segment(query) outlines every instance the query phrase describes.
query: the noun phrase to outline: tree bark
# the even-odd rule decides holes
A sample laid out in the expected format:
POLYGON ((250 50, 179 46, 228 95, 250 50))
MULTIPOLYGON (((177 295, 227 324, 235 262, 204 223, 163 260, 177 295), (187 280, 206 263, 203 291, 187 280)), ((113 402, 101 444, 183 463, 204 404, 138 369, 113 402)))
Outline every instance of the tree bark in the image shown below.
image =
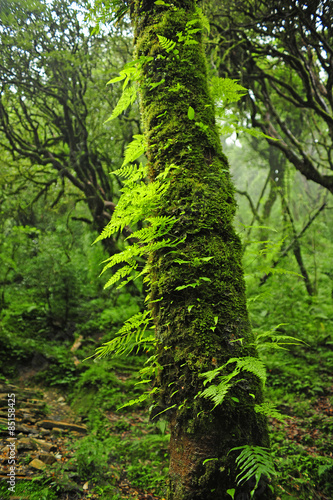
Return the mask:
MULTIPOLYGON (((230 500, 229 488, 236 488, 235 499, 249 498, 253 485, 250 481, 241 487, 236 487, 236 452, 229 453, 233 447, 245 445, 269 446, 266 419, 254 411, 254 404, 262 401, 262 383, 252 374, 244 372, 233 386, 222 405, 214 407, 208 400, 197 396, 202 386, 201 373, 222 365, 233 357, 256 356, 252 343, 253 337, 246 307, 245 289, 241 260, 242 250, 240 241, 232 225, 236 206, 227 160, 222 151, 214 116, 214 106, 209 94, 206 62, 201 31, 190 36, 197 44, 187 44, 178 40, 177 33, 187 34, 190 28, 200 27, 194 0, 178 1, 157 6, 154 0, 136 0, 132 12, 135 29, 136 58, 150 56, 154 59, 144 61, 139 87, 141 111, 148 147, 149 174, 152 181, 170 165, 177 166, 170 173, 170 188, 157 214, 173 216, 177 219, 170 237, 185 239, 172 253, 166 249, 157 251, 150 256, 151 281, 150 300, 159 343, 158 360, 162 368, 158 376, 159 400, 152 415, 165 410, 171 425, 169 500, 230 500), (170 50, 163 47, 159 36, 177 42, 170 50)), ((260 484, 254 498, 275 498, 264 479, 260 484)))

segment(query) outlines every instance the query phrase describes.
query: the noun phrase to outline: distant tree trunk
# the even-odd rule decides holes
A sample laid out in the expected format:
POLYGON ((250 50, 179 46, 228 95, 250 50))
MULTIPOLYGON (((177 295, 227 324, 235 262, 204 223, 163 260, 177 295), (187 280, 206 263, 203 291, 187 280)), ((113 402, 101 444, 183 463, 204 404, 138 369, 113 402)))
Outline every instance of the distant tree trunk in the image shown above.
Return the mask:
MULTIPOLYGON (((231 448, 244 445, 269 446, 266 419, 254 411, 254 404, 263 402, 261 382, 252 374, 244 371, 222 404, 214 408, 208 400, 196 396, 202 385, 201 373, 222 365, 233 357, 256 356, 252 343, 253 337, 246 307, 245 289, 241 259, 242 250, 240 241, 232 225, 235 210, 234 189, 230 179, 227 160, 222 151, 214 116, 214 108, 208 89, 206 62, 201 32, 189 36, 188 40, 196 40, 197 44, 178 42, 177 32, 186 37, 190 29, 200 27, 195 0, 175 1, 160 5, 154 0, 136 0, 132 12, 135 29, 136 56, 153 56, 153 60, 144 63, 142 77, 139 83, 142 115, 148 147, 149 172, 152 181, 171 164, 180 168, 173 170, 167 204, 159 208, 159 215, 174 215, 178 220, 172 230, 175 237, 187 237, 177 248, 176 253, 165 250, 156 251, 150 258, 152 311, 160 344, 158 355, 162 369, 159 376, 160 398, 155 414, 166 408, 171 427, 169 500, 231 500, 227 490, 236 484, 235 452, 228 454, 231 448), (173 48, 167 48, 167 42, 158 36, 177 42, 173 48), (177 286, 192 285, 177 291, 177 286)), ((264 481, 254 498, 270 499, 275 497, 264 481)), ((249 484, 236 488, 235 499, 247 499, 253 484, 249 484)))

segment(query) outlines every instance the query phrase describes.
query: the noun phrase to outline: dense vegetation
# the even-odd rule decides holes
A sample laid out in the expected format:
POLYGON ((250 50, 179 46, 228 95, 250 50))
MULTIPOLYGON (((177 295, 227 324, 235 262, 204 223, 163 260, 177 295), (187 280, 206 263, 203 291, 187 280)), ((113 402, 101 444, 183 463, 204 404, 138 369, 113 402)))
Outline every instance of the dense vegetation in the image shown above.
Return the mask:
MULTIPOLYGON (((77 442, 76 459, 81 488, 86 481, 91 481, 90 498, 113 499, 130 498, 121 486, 126 479, 132 486, 131 498, 144 498, 143 491, 164 499, 168 459, 168 430, 163 419, 156 424, 149 422, 148 402, 115 410, 150 387, 139 383, 138 372, 150 355, 142 350, 134 351, 125 358, 115 357, 84 361, 97 347, 113 338, 126 319, 144 309, 143 285, 138 281, 123 288, 103 290, 104 277, 100 278, 101 262, 124 247, 123 235, 117 234, 110 244, 91 244, 110 217, 119 196, 121 181, 108 173, 121 165, 124 148, 133 134, 140 132, 137 108, 122 113, 119 119, 103 124, 119 97, 117 87, 105 91, 105 83, 116 75, 130 57, 131 45, 125 24, 123 34, 117 29, 90 37, 78 13, 61 2, 49 4, 18 1, 6 4, 1 14, 3 44, 1 49, 0 188, 1 229, 0 234, 0 363, 2 380, 23 382, 31 386, 55 387, 68 397, 89 428, 88 436, 77 442), (62 16, 69 29, 65 37, 52 24, 53 16, 62 16), (20 31, 20 27, 27 18, 32 30, 20 31), (78 338, 82 345, 74 353, 69 350, 78 338), (39 37, 32 53, 30 44, 39 37)), ((333 237, 332 200, 329 186, 304 178, 286 155, 264 138, 234 132, 228 127, 222 140, 236 188, 238 205, 235 224, 244 245, 243 263, 246 275, 248 304, 253 329, 258 338, 266 333, 296 337, 303 344, 288 346, 288 350, 261 348, 260 355, 267 367, 266 400, 275 405, 286 418, 281 422, 274 418, 270 420, 272 451, 277 473, 277 493, 280 499, 328 499, 333 496, 332 421, 333 237)), ((35 498, 89 498, 88 492, 69 492, 67 481, 71 471, 56 463, 54 479, 42 474, 34 484, 18 484, 16 493, 35 498)), ((316 169, 330 168, 321 152, 329 149, 328 139, 311 149, 309 129, 297 129, 301 111, 285 107, 284 97, 271 86, 268 93, 276 109, 284 111, 293 124, 293 136, 302 143, 297 153, 306 156, 308 147, 316 169)), ((235 105, 227 103, 231 122, 245 123, 235 105)), ((228 61, 218 67, 220 74, 239 77, 228 61)), ((261 87, 256 80, 250 96, 259 109, 261 87)), ((324 122, 319 122, 313 141, 324 131, 324 122)), ((7 488, 1 485, 0 498, 9 498, 7 488)), ((275 69, 283 74, 288 57, 275 69)), ((216 69, 219 58, 211 52, 211 60, 216 69)), ((263 107, 257 113, 257 121, 266 115, 263 107)), ((217 42, 217 34, 212 31, 212 46, 217 42)), ((224 39, 224 43, 234 47, 235 41, 224 39)), ((330 82, 319 72, 326 86, 330 82)), ((287 148, 293 149, 291 137, 287 148)))

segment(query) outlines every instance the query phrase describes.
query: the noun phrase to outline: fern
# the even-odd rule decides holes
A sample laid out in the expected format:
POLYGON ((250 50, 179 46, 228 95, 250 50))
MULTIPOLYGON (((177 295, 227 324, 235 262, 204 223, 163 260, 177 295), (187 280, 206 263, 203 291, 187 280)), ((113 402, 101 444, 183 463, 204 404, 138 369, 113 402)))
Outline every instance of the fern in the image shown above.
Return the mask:
POLYGON ((159 390, 157 389, 159 388, 155 387, 151 390, 145 392, 138 397, 138 398, 130 400, 125 403, 121 406, 116 409, 119 410, 125 407, 131 406, 142 403, 147 400, 155 393, 159 390))
POLYGON ((122 165, 122 167, 128 164, 129 163, 133 162, 142 155, 144 154, 145 149, 145 145, 144 136, 140 134, 141 135, 133 135, 134 139, 126 148, 124 161, 122 165))
POLYGON ((126 164, 111 173, 114 175, 128 179, 123 181, 125 185, 128 181, 130 183, 134 183, 145 178, 147 174, 147 168, 148 167, 144 166, 141 162, 139 166, 131 163, 132 164, 126 164))
POLYGON ((262 350, 273 349, 287 349, 288 346, 295 345, 300 345, 305 343, 301 340, 294 337, 282 334, 276 333, 277 329, 287 324, 281 323, 270 330, 262 333, 256 334, 255 342, 251 345, 254 345, 258 351, 262 350))
POLYGON ((141 243, 148 243, 154 239, 159 238, 167 234, 172 228, 175 222, 175 218, 172 216, 164 216, 154 217, 152 216, 145 219, 150 224, 149 226, 136 231, 131 234, 127 239, 131 238, 135 238, 139 239, 141 243))
POLYGON ((115 83, 119 81, 125 80, 123 84, 123 92, 132 78, 135 81, 140 77, 142 65, 145 63, 155 59, 151 56, 141 56, 140 58, 130 62, 126 64, 120 72, 118 77, 116 77, 107 82, 107 84, 115 83))
POLYGON ((165 37, 161 35, 157 35, 162 48, 168 53, 174 50, 176 45, 176 42, 165 37))
POLYGON ((198 17, 200 23, 204 30, 205 28, 209 34, 210 32, 210 25, 208 19, 203 13, 202 9, 198 7, 196 7, 196 13, 198 17))
POLYGON ((207 399, 211 399, 214 404, 214 408, 219 405, 224 401, 225 397, 232 386, 232 384, 227 383, 228 378, 224 379, 225 378, 222 378, 220 384, 216 385, 212 385, 210 386, 201 393, 201 396, 207 398, 207 399))
POLYGON ((103 357, 109 354, 122 355, 131 353, 134 348, 138 348, 142 345, 150 344, 154 341, 154 337, 150 334, 147 333, 147 329, 152 329, 152 324, 149 310, 136 314, 126 321, 119 331, 117 333, 115 338, 110 341, 105 343, 100 347, 96 349, 95 355, 98 357, 103 357))
POLYGON ((267 376, 266 373, 266 369, 264 363, 260 359, 253 357, 248 356, 243 358, 231 358, 225 365, 236 362, 236 367, 234 371, 238 373, 242 370, 250 372, 256 376, 262 381, 263 385, 265 385, 267 376))
POLYGON ((135 86, 131 85, 124 90, 118 102, 111 115, 105 122, 106 123, 112 120, 118 116, 132 104, 133 104, 136 99, 137 93, 135 86))
POLYGON ((258 377, 265 386, 266 378, 266 371, 264 363, 257 358, 249 356, 248 357, 238 358, 232 358, 222 366, 210 371, 200 374, 200 377, 205 378, 203 385, 205 386, 220 374, 230 363, 236 363, 234 370, 230 373, 219 378, 220 381, 218 385, 211 385, 200 393, 201 396, 212 400, 215 404, 214 408, 223 402, 229 390, 234 385, 229 382, 238 375, 242 371, 247 371, 258 377))
POLYGON ((274 418, 281 421, 284 421, 287 417, 277 410, 275 405, 272 403, 266 402, 259 405, 257 403, 254 407, 256 413, 259 413, 264 415, 268 417, 274 418))
POLYGON ((261 271, 266 274, 285 274, 292 275, 302 278, 304 277, 298 273, 288 270, 284 268, 278 267, 274 267, 264 266, 266 267, 261 267, 260 270, 261 271))
POLYGON ((265 476, 270 479, 277 474, 276 473, 273 461, 270 453, 268 449, 263 447, 244 445, 246 446, 237 447, 232 449, 228 452, 242 450, 235 461, 239 468, 240 472, 235 479, 238 479, 237 485, 245 482, 249 480, 254 476, 255 480, 255 485, 250 494, 251 498, 253 498, 261 477, 261 476, 265 476))
POLYGON ((240 85, 237 80, 233 79, 216 77, 212 77, 211 81, 210 92, 212 97, 216 104, 218 109, 222 105, 224 105, 233 102, 237 102, 242 97, 248 93, 247 89, 240 85))
POLYGON ((109 280, 105 283, 104 288, 105 289, 111 286, 117 282, 121 279, 125 277, 127 277, 126 281, 122 282, 118 285, 117 289, 121 288, 123 286, 133 279, 134 279, 134 276, 131 276, 132 272, 136 267, 135 263, 130 266, 124 266, 113 274, 109 280))
POLYGON ((140 220, 145 220, 159 205, 161 198, 166 192, 168 188, 168 183, 163 184, 156 182, 146 185, 143 181, 139 184, 135 183, 131 178, 122 189, 123 193, 116 207, 111 220, 102 232, 95 242, 109 237, 116 232, 121 231, 127 226, 134 225, 140 220))

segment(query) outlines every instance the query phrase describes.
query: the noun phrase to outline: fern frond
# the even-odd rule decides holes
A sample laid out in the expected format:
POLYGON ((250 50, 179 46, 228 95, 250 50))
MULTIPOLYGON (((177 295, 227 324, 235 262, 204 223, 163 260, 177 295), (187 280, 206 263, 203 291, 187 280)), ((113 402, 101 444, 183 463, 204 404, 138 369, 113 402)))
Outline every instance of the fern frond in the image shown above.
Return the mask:
POLYGON ((168 53, 174 49, 176 45, 176 42, 165 37, 161 35, 157 35, 162 48, 168 52, 168 53))
POLYGON ((236 365, 232 372, 224 376, 220 376, 218 385, 213 384, 200 393, 201 396, 212 400, 215 404, 215 406, 222 403, 227 393, 232 386, 229 382, 242 371, 247 371, 252 373, 260 379, 264 386, 266 381, 266 372, 264 363, 257 358, 247 356, 249 357, 237 358, 232 358, 222 366, 210 371, 198 375, 205 378, 203 385, 205 385, 210 382, 224 370, 230 363, 236 363, 236 365))
POLYGON ((240 358, 232 358, 227 362, 225 366, 231 363, 236 363, 236 367, 233 373, 237 371, 237 375, 241 370, 244 370, 254 374, 262 381, 263 385, 265 385, 267 376, 265 366, 263 362, 259 359, 251 356, 240 358))
POLYGON ((144 274, 142 273, 130 276, 137 267, 135 259, 141 257, 145 258, 150 252, 154 252, 162 248, 172 248, 177 246, 180 242, 180 240, 163 239, 158 241, 149 241, 145 244, 137 244, 135 243, 128 247, 123 251, 112 256, 103 262, 107 262, 101 273, 102 274, 107 270, 118 264, 127 263, 121 269, 117 270, 104 286, 106 289, 121 279, 127 276, 128 278, 117 287, 120 288, 132 280, 144 274))
POLYGON ((134 183, 128 181, 122 190, 123 193, 116 207, 111 220, 103 230, 101 234, 97 237, 96 242, 109 237, 118 231, 122 231, 127 226, 133 225, 140 220, 143 220, 159 206, 162 197, 166 192, 169 186, 168 182, 163 184, 156 182, 147 185, 143 182, 139 183, 134 183))
POLYGON ((254 477, 256 481, 255 485, 251 493, 251 498, 253 498, 256 489, 259 483, 261 476, 267 476, 270 480, 271 477, 276 475, 274 464, 270 453, 268 449, 263 447, 244 445, 246 446, 237 447, 232 449, 228 452, 242 450, 235 461, 241 471, 236 477, 238 485, 245 482, 254 477))
POLYGON ((132 266, 135 262, 133 258, 141 254, 141 248, 137 243, 133 243, 135 244, 126 247, 122 252, 114 254, 102 263, 107 263, 102 270, 101 273, 102 274, 108 269, 116 265, 120 264, 124 262, 132 266))
POLYGON ((279 140, 279 139, 268 135, 259 130, 254 128, 250 128, 239 125, 237 125, 237 131, 240 132, 244 132, 254 137, 259 138, 267 138, 273 140, 279 140))
POLYGON ((277 419, 277 420, 284 421, 287 417, 287 416, 278 411, 276 407, 277 406, 272 403, 266 402, 259 405, 257 403, 254 407, 256 413, 264 414, 265 416, 277 419))
POLYGON ((214 76, 211 80, 210 92, 213 99, 217 105, 223 105, 227 104, 231 102, 237 102, 242 97, 248 93, 247 89, 243 87, 239 84, 237 80, 233 79, 216 77, 214 76))
POLYGON ((115 338, 110 341, 105 343, 100 347, 96 349, 95 355, 98 357, 103 357, 109 354, 122 355, 131 353, 135 347, 145 343, 152 342, 152 336, 146 331, 152 324, 149 310, 144 312, 140 312, 128 319, 117 333, 115 338))
POLYGON ((106 123, 112 120, 118 116, 131 105, 133 104, 135 100, 137 95, 137 91, 135 86, 131 85, 124 90, 118 102, 111 115, 104 123, 106 123))
POLYGON ((216 376, 220 374, 220 372, 224 369, 225 365, 222 366, 217 368, 213 370, 199 374, 199 377, 204 377, 205 379, 203 383, 203 385, 206 385, 207 383, 212 381, 216 376))
MULTIPOLYGON (((118 281, 126 276, 129 277, 133 271, 137 266, 134 261, 133 266, 124 266, 113 274, 109 280, 105 283, 104 288, 105 289, 111 286, 118 281)), ((131 279, 134 279, 134 276, 131 276, 129 280, 128 278, 126 281, 127 284, 131 279)), ((103 271, 107 268, 104 268, 103 270, 103 271)))
POLYGON ((300 345, 306 343, 301 340, 292 336, 276 333, 276 330, 280 327, 286 325, 285 323, 281 323, 272 329, 268 331, 261 333, 257 334, 254 344, 258 350, 271 349, 287 349, 288 346, 295 345, 300 345))
POLYGON ((153 56, 142 56, 137 59, 126 64, 120 72, 118 77, 116 77, 107 82, 107 84, 111 84, 120 81, 125 80, 123 84, 123 91, 125 90, 130 80, 137 80, 140 76, 140 72, 143 64, 153 60, 153 56))
POLYGON ((202 390, 201 396, 212 400, 214 404, 214 409, 217 405, 222 404, 222 403, 229 390, 232 386, 232 384, 229 384, 224 381, 226 380, 222 380, 219 385, 215 386, 216 385, 211 385, 203 391, 202 390))
POLYGON ((132 140, 126 148, 125 153, 124 161, 122 165, 122 167, 123 167, 129 163, 133 162, 142 155, 143 155, 145 150, 145 146, 144 135, 140 134, 138 134, 133 136, 135 140, 132 140))
POLYGON ((151 226, 143 228, 132 233, 128 238, 137 238, 142 243, 148 243, 154 239, 161 237, 168 233, 172 228, 176 221, 175 217, 169 216, 161 216, 157 217, 148 217, 146 220, 151 226))
POLYGON ((116 409, 119 410, 125 407, 132 406, 136 404, 142 403, 148 399, 155 393, 159 390, 158 387, 155 387, 150 391, 145 392, 138 397, 138 398, 130 400, 125 403, 121 406, 116 409))
POLYGON ((203 13, 202 9, 198 7, 196 7, 196 13, 201 24, 204 30, 205 28, 209 34, 210 32, 210 25, 208 19, 203 13))
POLYGON ((123 181, 125 185, 129 183, 134 183, 145 178, 147 175, 147 167, 141 163, 138 167, 136 164, 127 164, 112 172, 112 174, 122 178, 127 179, 123 181))
POLYGON ((302 278, 304 277, 298 273, 288 270, 284 268, 278 267, 274 267, 264 266, 266 267, 261 267, 260 270, 261 271, 266 274, 285 274, 292 275, 302 278))

